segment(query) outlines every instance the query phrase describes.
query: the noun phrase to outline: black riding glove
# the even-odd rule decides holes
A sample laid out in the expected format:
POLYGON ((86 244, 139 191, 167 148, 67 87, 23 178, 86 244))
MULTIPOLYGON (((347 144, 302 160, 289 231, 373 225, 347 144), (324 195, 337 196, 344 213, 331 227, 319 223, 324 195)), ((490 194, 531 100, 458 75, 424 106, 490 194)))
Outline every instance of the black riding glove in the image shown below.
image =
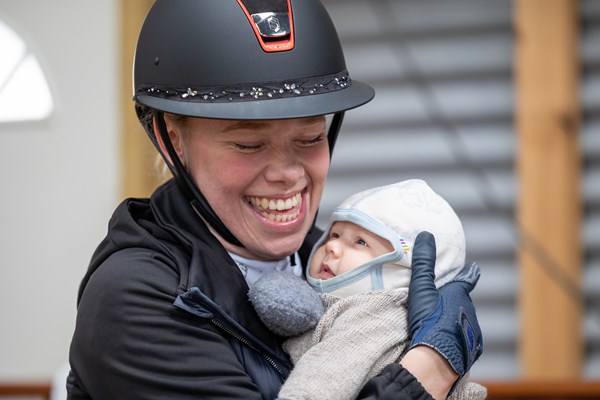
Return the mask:
POLYGON ((428 232, 420 232, 416 239, 413 252, 411 281, 409 286, 408 309, 409 328, 411 333, 412 339, 409 349, 419 345, 425 345, 437 351, 447 360, 455 372, 461 377, 468 371, 481 354, 483 350, 482 334, 476 316, 475 309, 469 294, 475 286, 480 276, 479 267, 474 263, 467 264, 451 282, 445 284, 438 290, 435 285, 434 280, 435 274, 434 269, 436 258, 436 248, 434 236, 428 232))

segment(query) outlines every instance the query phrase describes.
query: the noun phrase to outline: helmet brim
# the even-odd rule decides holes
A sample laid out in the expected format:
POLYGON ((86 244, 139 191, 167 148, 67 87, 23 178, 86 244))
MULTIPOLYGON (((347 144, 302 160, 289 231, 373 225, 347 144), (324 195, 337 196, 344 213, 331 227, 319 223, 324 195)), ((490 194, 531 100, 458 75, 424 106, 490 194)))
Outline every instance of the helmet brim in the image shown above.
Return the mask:
POLYGON ((139 102, 148 107, 170 113, 186 116, 218 119, 241 120, 267 120, 300 118, 334 113, 352 109, 368 103, 375 95, 374 89, 369 85, 353 80, 351 85, 343 89, 325 93, 284 98, 234 102, 221 102, 199 101, 158 97, 152 94, 140 93, 136 97, 139 102))

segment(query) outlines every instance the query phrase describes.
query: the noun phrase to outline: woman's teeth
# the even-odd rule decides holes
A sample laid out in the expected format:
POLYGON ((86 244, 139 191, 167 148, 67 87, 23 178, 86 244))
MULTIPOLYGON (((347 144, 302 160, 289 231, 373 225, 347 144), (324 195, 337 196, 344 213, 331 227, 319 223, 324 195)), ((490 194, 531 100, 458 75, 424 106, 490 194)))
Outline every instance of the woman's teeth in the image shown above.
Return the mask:
POLYGON ((287 222, 293 220, 299 216, 302 200, 302 196, 300 192, 295 195, 286 199, 271 199, 256 197, 249 197, 250 203, 261 212, 264 217, 272 221, 281 222, 287 222))

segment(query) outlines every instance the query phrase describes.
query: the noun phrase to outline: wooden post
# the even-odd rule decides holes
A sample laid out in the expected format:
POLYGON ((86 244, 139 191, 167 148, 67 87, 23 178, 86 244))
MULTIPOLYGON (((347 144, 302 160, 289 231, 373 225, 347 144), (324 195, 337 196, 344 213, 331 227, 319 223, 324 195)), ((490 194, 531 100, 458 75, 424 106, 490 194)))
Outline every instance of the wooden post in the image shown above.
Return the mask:
POLYGON ((121 20, 121 71, 120 98, 122 114, 122 163, 123 167, 122 182, 122 197, 148 197, 160 182, 159 168, 156 167, 157 153, 138 120, 134 110, 132 98, 132 68, 135 49, 140 29, 145 17, 153 2, 152 0, 126 0, 120 2, 121 20))
POLYGON ((579 107, 578 0, 514 0, 516 34, 516 91, 517 95, 516 126, 518 133, 517 167, 519 179, 518 219, 522 240, 518 255, 521 274, 520 300, 521 326, 519 347, 523 379, 547 380, 578 379, 582 370, 583 341, 582 332, 582 302, 580 278, 582 261, 580 180, 581 162, 579 143, 580 111, 579 107))

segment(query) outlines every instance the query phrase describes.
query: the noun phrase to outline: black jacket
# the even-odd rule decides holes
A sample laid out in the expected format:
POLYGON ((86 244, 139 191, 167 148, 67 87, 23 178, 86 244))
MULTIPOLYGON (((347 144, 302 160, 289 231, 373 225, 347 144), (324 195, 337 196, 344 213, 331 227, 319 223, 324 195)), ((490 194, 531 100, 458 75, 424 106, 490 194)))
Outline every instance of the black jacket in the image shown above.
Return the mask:
MULTIPOLYGON (((261 322, 247 298, 247 284, 235 263, 194 212, 174 183, 170 181, 158 189, 150 199, 128 199, 117 208, 109 224, 109 232, 94 254, 79 291, 77 320, 70 350, 71 371, 67 384, 70 399, 273 399, 292 367, 281 347, 282 338, 270 332, 261 322)), ((372 381, 365 389, 363 398, 386 398, 384 393, 399 383, 415 392, 404 398, 428 396, 409 373, 396 367, 372 381)), ((304 264, 319 231, 308 236, 300 252, 304 264)), ((399 399, 398 390, 394 388, 394 397, 399 399)))

